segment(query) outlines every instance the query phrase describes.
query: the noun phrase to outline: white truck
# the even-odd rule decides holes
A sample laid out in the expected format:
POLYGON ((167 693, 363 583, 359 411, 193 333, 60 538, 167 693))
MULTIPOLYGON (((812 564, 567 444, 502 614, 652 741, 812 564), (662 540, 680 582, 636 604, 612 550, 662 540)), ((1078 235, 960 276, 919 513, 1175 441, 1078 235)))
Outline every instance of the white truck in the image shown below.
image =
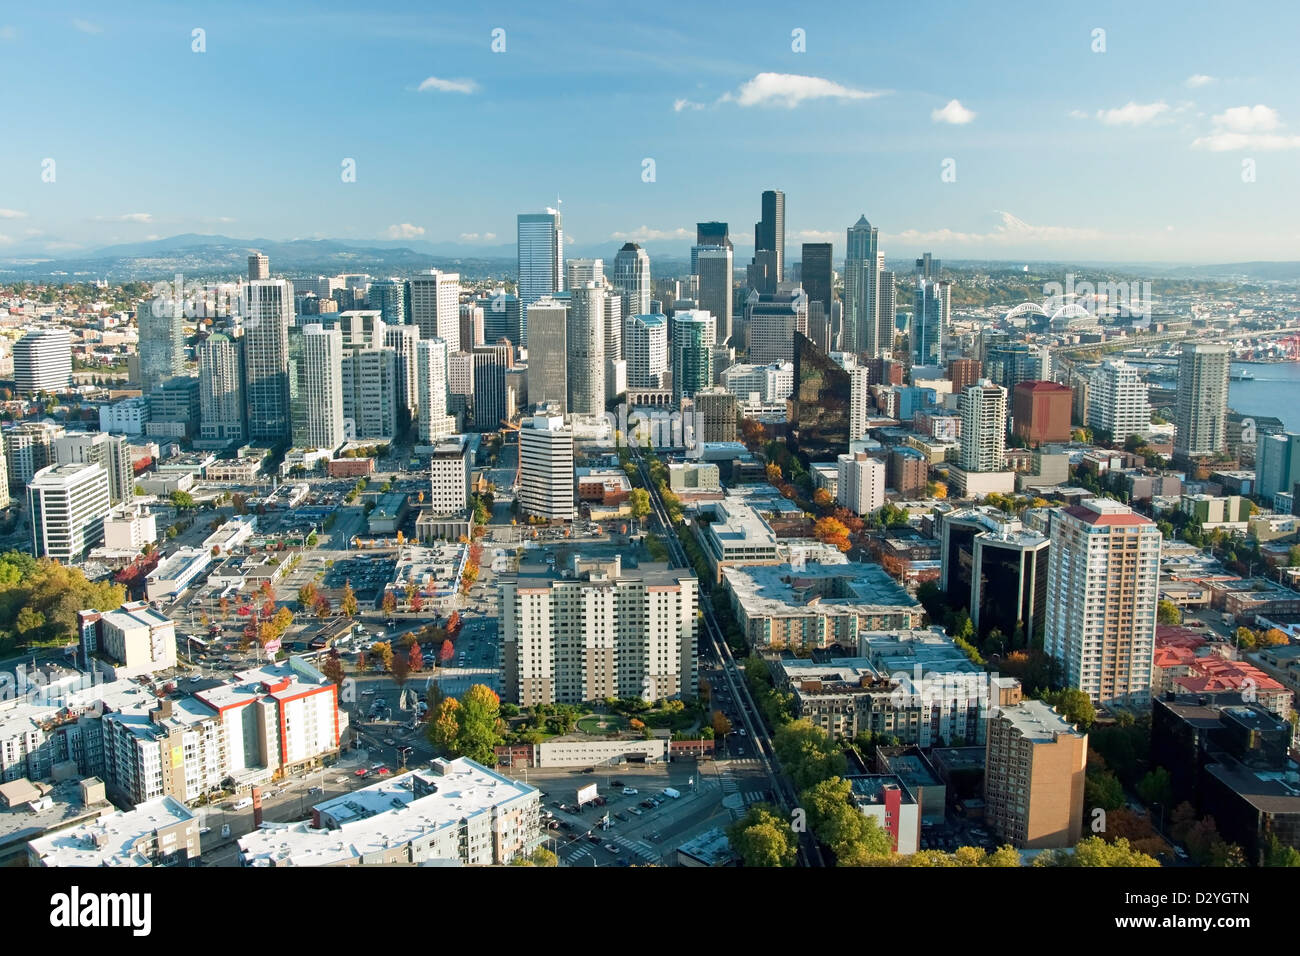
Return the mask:
POLYGON ((678 799, 681 795, 679 791, 670 787, 668 788, 664 788, 662 792, 666 796, 673 799, 678 799))

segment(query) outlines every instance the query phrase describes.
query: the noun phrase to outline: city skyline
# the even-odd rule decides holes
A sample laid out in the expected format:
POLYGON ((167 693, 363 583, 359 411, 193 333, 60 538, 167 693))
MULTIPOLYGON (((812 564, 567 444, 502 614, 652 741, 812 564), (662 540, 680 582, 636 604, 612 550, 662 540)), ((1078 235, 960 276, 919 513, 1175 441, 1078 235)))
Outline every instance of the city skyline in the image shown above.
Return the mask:
POLYGON ((22 145, 0 158, 0 258, 49 257, 190 233, 375 242, 440 242, 487 250, 510 243, 516 215, 556 206, 565 216, 566 247, 642 243, 653 256, 668 247, 686 255, 698 220, 729 221, 739 263, 749 261, 760 192, 777 188, 787 195, 786 244, 831 241, 840 260, 845 229, 865 211, 890 257, 934 253, 948 259, 1216 262, 1300 258, 1297 205, 1285 173, 1300 107, 1286 67, 1263 61, 1257 51, 1300 20, 1300 12, 1277 4, 1226 36, 1208 15, 1103 5, 1084 14, 1050 10, 996 20, 953 7, 924 19, 948 53, 915 77, 916 47, 882 39, 913 34, 922 14, 841 7, 805 14, 761 4, 739 23, 718 12, 693 10, 691 31, 580 3, 567 9, 588 28, 571 31, 522 7, 430 18, 381 6, 360 19, 333 3, 306 17, 239 4, 200 16, 152 2, 81 17, 66 9, 15 11, 0 16, 0 77, 28 94, 10 108, 22 145), (239 150, 219 119, 251 101, 295 121, 256 151, 239 150), (328 131, 342 110, 358 110, 383 137, 356 136, 330 145, 292 129, 328 131), (372 68, 335 74, 314 69, 307 53, 343 44, 372 68), (579 118, 613 112, 644 117, 594 141, 578 135, 579 118), (700 175, 697 156, 728 149, 749 159, 733 173, 700 175), (505 127, 514 139, 546 141, 524 161, 517 151, 485 148, 505 127), (484 148, 439 149, 431 130, 455 127, 460 142, 484 148), (63 124, 70 100, 99 130, 63 124), (197 131, 216 128, 216 149, 194 150, 197 131), (50 49, 62 51, 60 72, 42 70, 50 49), (986 69, 995 42, 1002 68, 986 69), (22 81, 40 69, 41 84, 22 81))

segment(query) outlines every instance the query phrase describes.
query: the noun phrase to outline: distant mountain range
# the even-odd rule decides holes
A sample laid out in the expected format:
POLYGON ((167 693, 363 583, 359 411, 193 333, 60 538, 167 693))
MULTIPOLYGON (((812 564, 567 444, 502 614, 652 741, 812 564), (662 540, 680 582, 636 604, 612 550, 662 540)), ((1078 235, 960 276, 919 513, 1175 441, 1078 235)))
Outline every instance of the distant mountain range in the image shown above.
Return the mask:
MULTIPOLYGON (((36 247, 6 249, 0 260, 0 282, 44 279, 125 281, 169 278, 176 273, 213 278, 246 274, 248 254, 257 250, 269 256, 273 275, 360 273, 401 275, 434 268, 458 271, 471 280, 515 275, 517 250, 513 243, 491 245, 418 239, 382 240, 298 239, 291 240, 241 239, 218 235, 184 234, 150 241, 113 245, 82 252, 49 254, 36 247)), ((946 267, 987 272, 1094 270, 1134 276, 1276 282, 1300 282, 1300 262, 1250 262, 1209 265, 1176 265, 1167 263, 1003 261, 941 258, 946 267)), ((642 242, 651 257, 654 274, 683 274, 689 269, 689 245, 680 240, 642 242)), ((599 257, 609 266, 622 241, 612 239, 599 244, 575 244, 566 248, 566 257, 599 257)), ((911 259, 900 259, 889 264, 903 276, 911 272, 911 259)), ((742 269, 749 256, 748 250, 737 249, 736 266, 742 269)))

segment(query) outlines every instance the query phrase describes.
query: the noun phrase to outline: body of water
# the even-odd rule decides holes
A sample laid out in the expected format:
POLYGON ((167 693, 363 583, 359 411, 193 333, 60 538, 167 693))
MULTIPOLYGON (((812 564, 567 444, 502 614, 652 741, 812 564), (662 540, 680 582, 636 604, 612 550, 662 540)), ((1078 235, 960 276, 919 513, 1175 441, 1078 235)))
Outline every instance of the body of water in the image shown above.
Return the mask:
POLYGON ((1250 381, 1229 381, 1229 407, 1244 415, 1274 416, 1282 420, 1287 431, 1300 431, 1300 363, 1253 364, 1233 362, 1232 372, 1246 371, 1255 377, 1250 381))

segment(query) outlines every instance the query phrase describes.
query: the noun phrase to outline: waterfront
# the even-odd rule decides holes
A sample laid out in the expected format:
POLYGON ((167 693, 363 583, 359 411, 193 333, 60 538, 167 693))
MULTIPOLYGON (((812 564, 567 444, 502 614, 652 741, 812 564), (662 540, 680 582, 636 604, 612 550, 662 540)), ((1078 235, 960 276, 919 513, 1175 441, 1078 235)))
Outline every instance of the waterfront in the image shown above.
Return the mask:
POLYGON ((1234 380, 1229 383, 1229 405, 1233 410, 1246 415, 1275 416, 1281 419, 1288 431, 1300 431, 1300 378, 1300 363, 1247 363, 1233 362, 1232 372, 1249 371, 1254 378, 1246 381, 1234 380))

